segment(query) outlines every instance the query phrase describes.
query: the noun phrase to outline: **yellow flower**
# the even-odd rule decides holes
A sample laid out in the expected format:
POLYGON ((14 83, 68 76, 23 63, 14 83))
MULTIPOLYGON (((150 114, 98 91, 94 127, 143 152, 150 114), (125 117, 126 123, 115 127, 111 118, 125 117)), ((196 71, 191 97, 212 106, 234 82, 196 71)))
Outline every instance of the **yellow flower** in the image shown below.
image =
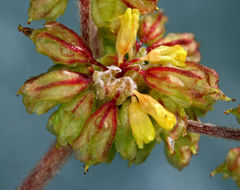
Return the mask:
POLYGON ((132 49, 135 44, 137 35, 137 33, 139 26, 139 14, 140 14, 138 9, 134 9, 128 8, 125 13, 121 21, 121 26, 117 36, 116 43, 116 48, 118 56, 118 61, 120 65, 123 61, 123 58, 126 53, 130 53, 131 54, 132 49))
POLYGON ((154 140, 155 136, 155 131, 151 121, 149 117, 142 109, 136 98, 137 97, 132 96, 132 101, 129 107, 129 120, 132 131, 133 136, 139 148, 142 149, 145 142, 145 144, 146 144, 154 140))
POLYGON ((140 107, 141 105, 142 110, 153 117, 155 119, 159 126, 163 128, 163 129, 170 130, 174 127, 177 121, 175 115, 164 108, 160 103, 150 96, 145 94, 142 94, 136 91, 134 91, 134 93, 137 97, 139 101, 140 107))
POLYGON ((170 63, 175 66, 185 66, 186 56, 187 58, 187 52, 183 47, 179 45, 171 46, 166 46, 162 45, 164 46, 160 46, 152 50, 145 56, 140 59, 143 61, 147 61, 154 64, 163 64, 170 63))

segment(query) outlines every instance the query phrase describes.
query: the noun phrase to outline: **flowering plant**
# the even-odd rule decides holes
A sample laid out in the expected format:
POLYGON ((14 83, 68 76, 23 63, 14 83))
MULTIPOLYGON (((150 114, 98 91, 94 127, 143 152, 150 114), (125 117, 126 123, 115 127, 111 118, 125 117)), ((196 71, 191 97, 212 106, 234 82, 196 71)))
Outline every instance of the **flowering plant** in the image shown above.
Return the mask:
MULTIPOLYGON (((219 76, 215 71, 200 64, 201 57, 193 33, 170 33, 165 36, 165 25, 167 19, 162 10, 157 9, 157 0, 103 0, 81 1, 80 9, 82 14, 82 37, 63 25, 55 21, 59 16, 63 14, 67 4, 67 0, 52 1, 44 0, 36 1, 32 0, 28 11, 29 23, 33 20, 46 20, 45 27, 40 29, 35 29, 19 26, 19 30, 33 41, 38 52, 49 57, 55 64, 45 73, 27 80, 17 93, 23 95, 23 102, 28 113, 43 114, 55 107, 59 106, 49 119, 47 129, 56 136, 58 149, 70 148, 74 150, 77 159, 85 163, 85 173, 91 165, 107 162, 111 162, 117 152, 130 164, 139 164, 145 161, 156 143, 165 142, 165 155, 171 165, 180 170, 189 164, 192 155, 197 154, 200 135, 195 133, 194 126, 201 124, 198 117, 205 114, 212 109, 215 102, 220 100, 231 101, 218 87, 219 76)), ((238 181, 238 172, 227 171, 226 166, 219 167, 215 172, 222 172, 221 167, 228 176, 233 176, 234 180, 238 181)), ((227 111, 239 115, 236 109, 227 111)), ((236 159, 237 156, 228 156, 229 160, 236 159)))

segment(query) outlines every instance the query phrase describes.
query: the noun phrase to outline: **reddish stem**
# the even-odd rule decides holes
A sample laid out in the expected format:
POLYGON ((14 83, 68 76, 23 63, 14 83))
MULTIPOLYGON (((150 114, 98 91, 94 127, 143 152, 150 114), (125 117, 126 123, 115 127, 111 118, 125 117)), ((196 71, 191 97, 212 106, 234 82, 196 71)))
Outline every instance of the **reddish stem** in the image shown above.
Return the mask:
POLYGON ((70 157, 72 154, 72 150, 71 146, 61 147, 56 148, 56 143, 54 143, 43 157, 37 164, 35 167, 23 182, 17 189, 18 190, 42 190, 48 183, 56 174, 63 165, 70 157))
POLYGON ((231 128, 223 127, 219 126, 209 123, 203 123, 195 121, 189 120, 188 121, 188 125, 187 130, 191 132, 193 132, 210 136, 215 137, 228 139, 233 140, 240 140, 240 130, 231 128))
POLYGON ((99 39, 98 30, 93 20, 92 21, 91 10, 91 0, 78 0, 80 15, 81 28, 83 39, 88 46, 92 51, 95 58, 99 58, 102 53, 102 50, 99 39))

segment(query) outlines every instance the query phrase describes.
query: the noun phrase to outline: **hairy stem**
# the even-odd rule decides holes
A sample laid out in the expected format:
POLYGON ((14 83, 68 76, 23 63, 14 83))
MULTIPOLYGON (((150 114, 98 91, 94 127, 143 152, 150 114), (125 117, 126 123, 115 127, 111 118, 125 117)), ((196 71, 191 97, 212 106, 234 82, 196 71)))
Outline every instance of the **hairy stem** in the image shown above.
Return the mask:
POLYGON ((98 33, 98 30, 92 19, 91 12, 91 1, 93 0, 78 0, 79 8, 79 12, 81 27, 82 35, 84 42, 85 40, 85 44, 87 44, 92 51, 95 58, 97 58, 101 56, 102 52, 101 44, 98 33))
POLYGON ((236 129, 219 126, 209 123, 203 123, 195 121, 189 120, 188 121, 188 125, 187 130, 191 132, 193 132, 210 136, 215 137, 228 139, 233 140, 240 140, 240 130, 236 129))
POLYGON ((37 164, 35 167, 25 179, 21 185, 16 189, 19 190, 42 190, 48 183, 56 174, 67 160, 69 159, 72 154, 72 150, 71 146, 61 147, 56 148, 56 143, 54 143, 42 158, 37 164))

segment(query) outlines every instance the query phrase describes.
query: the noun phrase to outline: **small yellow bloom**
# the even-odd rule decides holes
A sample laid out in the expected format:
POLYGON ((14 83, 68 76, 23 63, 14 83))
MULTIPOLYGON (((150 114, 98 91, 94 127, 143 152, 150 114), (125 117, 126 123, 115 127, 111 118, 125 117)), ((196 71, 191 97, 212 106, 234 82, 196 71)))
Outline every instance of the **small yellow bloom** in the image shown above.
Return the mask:
POLYGON ((179 45, 174 45, 176 46, 160 46, 152 50, 145 56, 140 59, 143 61, 147 61, 154 64, 158 64, 162 65, 163 64, 170 63, 175 66, 185 66, 186 56, 187 58, 187 52, 183 47, 179 45))
POLYGON ((132 97, 132 101, 129 107, 129 120, 132 131, 133 136, 139 148, 142 149, 144 144, 145 142, 145 144, 149 143, 154 140, 155 136, 155 131, 152 123, 149 117, 142 109, 136 98, 137 97, 132 97))
POLYGON ((126 53, 130 53, 132 50, 133 46, 134 46, 136 41, 137 33, 139 26, 139 16, 140 14, 138 9, 134 9, 128 8, 125 13, 121 21, 121 26, 117 36, 116 43, 116 48, 118 56, 118 61, 120 65, 123 61, 123 58, 126 53))
POLYGON ((154 118, 160 127, 164 128, 162 129, 170 130, 174 127, 177 121, 175 115, 164 108, 160 103, 150 96, 145 94, 142 94, 136 91, 134 91, 134 93, 137 97, 139 101, 139 103, 142 109, 143 110, 154 118))

